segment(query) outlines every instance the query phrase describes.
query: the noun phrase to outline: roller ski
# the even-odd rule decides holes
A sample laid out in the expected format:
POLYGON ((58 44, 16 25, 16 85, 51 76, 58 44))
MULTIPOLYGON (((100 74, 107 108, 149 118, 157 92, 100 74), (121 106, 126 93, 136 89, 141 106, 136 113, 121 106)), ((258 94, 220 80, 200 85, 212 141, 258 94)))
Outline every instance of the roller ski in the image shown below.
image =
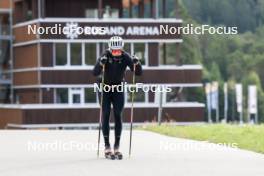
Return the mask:
POLYGON ((124 159, 123 158, 123 155, 122 154, 119 150, 115 150, 114 153, 115 159, 120 160, 124 159))
POLYGON ((112 149, 108 148, 106 149, 105 150, 105 158, 107 159, 114 160, 116 158, 114 154, 111 150, 112 149))

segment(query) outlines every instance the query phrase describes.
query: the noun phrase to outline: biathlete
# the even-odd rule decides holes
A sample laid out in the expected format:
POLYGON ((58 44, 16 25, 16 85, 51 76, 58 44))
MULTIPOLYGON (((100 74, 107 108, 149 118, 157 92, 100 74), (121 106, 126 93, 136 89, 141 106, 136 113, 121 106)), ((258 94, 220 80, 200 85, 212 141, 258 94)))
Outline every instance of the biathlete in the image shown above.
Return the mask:
MULTIPOLYGON (((93 72, 94 76, 98 76, 98 81, 104 85, 116 87, 116 85, 121 85, 124 81, 124 77, 127 67, 138 76, 142 74, 142 68, 141 64, 139 60, 136 56, 132 56, 123 50, 124 42, 122 38, 118 36, 110 37, 110 41, 108 43, 109 48, 105 51, 97 61, 94 67, 93 72)), ((122 130, 122 113, 124 106, 124 92, 117 91, 116 89, 112 89, 108 92, 103 92, 102 103, 100 102, 102 110, 102 131, 104 139, 105 147, 105 157, 113 159, 122 159, 122 153, 119 151, 121 134, 122 130), (115 134, 115 141, 112 152, 109 139, 110 127, 110 119, 111 103, 113 106, 114 120, 115 126, 114 130, 115 134)))

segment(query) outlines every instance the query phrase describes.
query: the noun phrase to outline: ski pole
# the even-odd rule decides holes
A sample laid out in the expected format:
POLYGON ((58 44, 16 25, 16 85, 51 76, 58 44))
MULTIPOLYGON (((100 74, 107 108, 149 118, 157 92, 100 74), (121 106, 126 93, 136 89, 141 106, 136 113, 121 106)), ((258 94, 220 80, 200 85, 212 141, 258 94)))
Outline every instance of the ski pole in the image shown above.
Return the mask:
POLYGON ((98 139, 97 154, 97 158, 99 158, 99 154, 100 142, 101 130, 102 122, 103 106, 103 88, 104 84, 105 68, 105 64, 103 64, 102 73, 102 74, 101 91, 102 89, 101 93, 100 98, 100 109, 99 122, 99 126, 98 139))
MULTIPOLYGON (((130 136, 129 151, 129 157, 131 157, 131 153, 132 137, 132 132, 133 124, 134 108, 134 90, 132 91, 131 104, 132 102, 131 107, 130 126, 130 136)), ((136 64, 134 64, 133 67, 133 71, 132 86, 136 85, 135 84, 135 74, 136 64)))

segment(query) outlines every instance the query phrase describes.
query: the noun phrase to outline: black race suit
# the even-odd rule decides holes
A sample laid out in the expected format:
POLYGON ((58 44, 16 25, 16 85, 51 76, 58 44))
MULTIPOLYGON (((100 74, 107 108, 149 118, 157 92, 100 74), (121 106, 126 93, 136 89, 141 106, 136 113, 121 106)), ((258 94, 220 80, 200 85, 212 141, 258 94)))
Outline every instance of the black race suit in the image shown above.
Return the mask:
MULTIPOLYGON (((122 128, 122 113, 124 106, 124 92, 119 92, 116 90, 112 91, 103 93, 103 101, 102 106, 103 110, 102 123, 102 129, 105 143, 105 147, 110 147, 109 137, 110 129, 109 124, 109 120, 111 108, 111 103, 113 106, 114 117, 115 127, 115 141, 114 148, 118 149, 119 147, 122 128)), ((124 78, 125 72, 127 67, 129 67, 131 71, 134 71, 133 62, 131 57, 127 52, 122 51, 122 55, 117 57, 112 56, 111 52, 107 49, 102 56, 107 56, 107 61, 105 65, 104 83, 111 86, 115 85, 119 85, 124 82, 124 78)), ((98 81, 100 84, 102 80, 102 66, 100 63, 100 59, 98 59, 95 65, 93 70, 93 74, 99 78, 98 81)), ((135 74, 139 76, 142 74, 142 67, 140 63, 136 65, 135 74)))

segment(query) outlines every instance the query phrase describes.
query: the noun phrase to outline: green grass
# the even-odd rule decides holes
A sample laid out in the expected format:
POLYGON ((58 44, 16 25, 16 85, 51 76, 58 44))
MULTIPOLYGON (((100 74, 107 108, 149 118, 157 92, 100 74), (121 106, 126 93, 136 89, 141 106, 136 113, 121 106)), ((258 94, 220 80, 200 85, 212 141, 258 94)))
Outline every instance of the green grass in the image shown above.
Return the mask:
POLYGON ((183 126, 161 125, 162 126, 154 125, 148 125, 142 129, 166 135, 175 137, 184 138, 215 143, 233 144, 235 143, 238 148, 249 150, 261 153, 264 153, 264 125, 259 125, 255 126, 251 125, 245 125, 241 126, 237 125, 205 125, 183 126))

